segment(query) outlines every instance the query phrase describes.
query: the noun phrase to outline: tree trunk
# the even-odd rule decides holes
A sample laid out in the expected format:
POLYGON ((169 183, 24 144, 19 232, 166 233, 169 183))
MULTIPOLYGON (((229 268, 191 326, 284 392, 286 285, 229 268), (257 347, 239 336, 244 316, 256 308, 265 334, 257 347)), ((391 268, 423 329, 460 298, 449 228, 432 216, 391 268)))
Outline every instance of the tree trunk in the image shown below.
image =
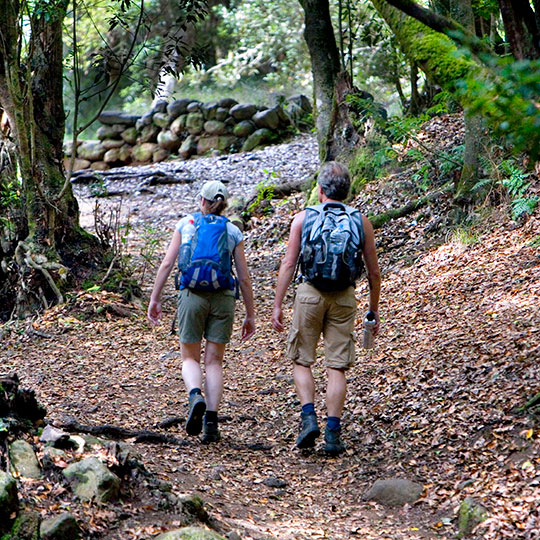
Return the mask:
POLYGON ((71 280, 103 258, 96 240, 80 228, 78 205, 69 183, 64 182, 62 139, 64 135, 62 25, 69 0, 54 4, 54 10, 49 2, 38 2, 29 20, 29 36, 28 57, 22 58, 18 44, 22 38, 19 33, 21 18, 26 15, 27 5, 0 0, 0 107, 7 113, 18 160, 13 164, 20 187, 20 200, 4 206, 3 211, 17 216, 16 237, 1 246, 0 255, 3 278, 0 290, 1 317, 5 319, 10 315, 24 316, 36 310, 63 300, 63 291, 71 280))
POLYGON ((506 37, 509 43, 513 56, 518 60, 538 58, 540 55, 540 45, 539 41, 540 37, 537 15, 532 9, 528 0, 499 0, 499 6, 505 29, 506 37))

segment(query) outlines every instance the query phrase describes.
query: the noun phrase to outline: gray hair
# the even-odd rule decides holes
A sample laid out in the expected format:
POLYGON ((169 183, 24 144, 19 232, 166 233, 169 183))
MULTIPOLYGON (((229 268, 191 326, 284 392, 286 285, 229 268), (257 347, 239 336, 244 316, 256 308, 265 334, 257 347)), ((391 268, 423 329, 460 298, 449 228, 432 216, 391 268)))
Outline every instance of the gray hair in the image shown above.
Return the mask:
POLYGON ((320 170, 317 180, 318 185, 321 187, 322 191, 328 198, 339 201, 344 201, 347 197, 349 192, 351 180, 350 179, 350 174, 347 167, 335 161, 331 161, 323 164, 320 170))

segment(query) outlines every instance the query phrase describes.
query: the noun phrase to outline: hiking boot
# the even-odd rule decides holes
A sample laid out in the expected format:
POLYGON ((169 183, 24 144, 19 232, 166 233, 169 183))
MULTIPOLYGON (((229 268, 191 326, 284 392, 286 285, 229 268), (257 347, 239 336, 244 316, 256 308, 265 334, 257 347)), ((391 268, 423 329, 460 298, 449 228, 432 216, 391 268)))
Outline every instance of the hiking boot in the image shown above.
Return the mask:
POLYGON ((327 427, 325 430, 325 444, 324 451, 328 454, 333 455, 337 455, 343 452, 346 448, 345 444, 341 441, 341 429, 335 430, 331 430, 327 427))
POLYGON ((301 413, 301 430, 296 441, 296 446, 299 448, 312 448, 315 444, 315 440, 320 434, 320 430, 317 421, 316 415, 312 413, 307 414, 301 413))
POLYGON ((221 435, 218 426, 218 422, 209 422, 204 418, 203 428, 202 443, 207 444, 217 442, 221 439, 221 435))
POLYGON ((194 394, 189 396, 189 410, 186 425, 186 432, 190 435, 197 435, 201 432, 202 428, 203 417, 206 410, 206 404, 202 394, 194 394))

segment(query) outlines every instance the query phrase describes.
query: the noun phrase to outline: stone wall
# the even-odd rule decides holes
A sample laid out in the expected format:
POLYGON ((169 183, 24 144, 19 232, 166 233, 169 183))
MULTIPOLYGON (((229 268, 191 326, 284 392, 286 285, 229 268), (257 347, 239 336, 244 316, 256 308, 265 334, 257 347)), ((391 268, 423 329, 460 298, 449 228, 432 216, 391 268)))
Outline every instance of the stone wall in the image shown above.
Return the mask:
MULTIPOLYGON (((228 97, 217 102, 205 103, 191 99, 181 99, 171 102, 161 101, 149 112, 141 116, 114 112, 103 112, 99 118, 101 125, 97 132, 98 141, 80 141, 77 147, 75 170, 86 169, 103 170, 119 166, 155 163, 173 157, 185 160, 195 156, 246 151, 283 141, 291 133, 291 129, 310 129, 312 107, 308 98, 302 95, 296 95, 283 100, 282 104, 271 107, 265 107, 248 104, 240 104, 228 97)), ((67 144, 65 149, 66 163, 72 153, 72 145, 67 144)))

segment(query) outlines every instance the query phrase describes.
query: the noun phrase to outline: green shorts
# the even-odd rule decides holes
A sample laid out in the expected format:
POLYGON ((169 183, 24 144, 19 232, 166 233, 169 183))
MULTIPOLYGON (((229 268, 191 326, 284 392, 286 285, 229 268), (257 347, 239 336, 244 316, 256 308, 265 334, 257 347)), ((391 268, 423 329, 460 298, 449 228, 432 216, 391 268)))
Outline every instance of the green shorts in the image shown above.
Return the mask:
POLYGON ((203 337, 212 342, 225 344, 229 342, 232 332, 235 310, 235 292, 227 290, 211 292, 195 291, 188 289, 184 289, 179 292, 178 303, 178 316, 179 338, 181 343, 196 343, 201 342, 203 337))
POLYGON ((312 365, 316 358, 316 350, 319 339, 322 333, 324 339, 325 359, 325 366, 336 369, 348 369, 353 365, 355 358, 355 346, 354 325, 356 313, 356 303, 354 287, 350 287, 343 291, 329 292, 322 292, 308 283, 303 283, 298 286, 294 306, 294 313, 289 334, 287 356, 297 364, 308 367, 312 365))

